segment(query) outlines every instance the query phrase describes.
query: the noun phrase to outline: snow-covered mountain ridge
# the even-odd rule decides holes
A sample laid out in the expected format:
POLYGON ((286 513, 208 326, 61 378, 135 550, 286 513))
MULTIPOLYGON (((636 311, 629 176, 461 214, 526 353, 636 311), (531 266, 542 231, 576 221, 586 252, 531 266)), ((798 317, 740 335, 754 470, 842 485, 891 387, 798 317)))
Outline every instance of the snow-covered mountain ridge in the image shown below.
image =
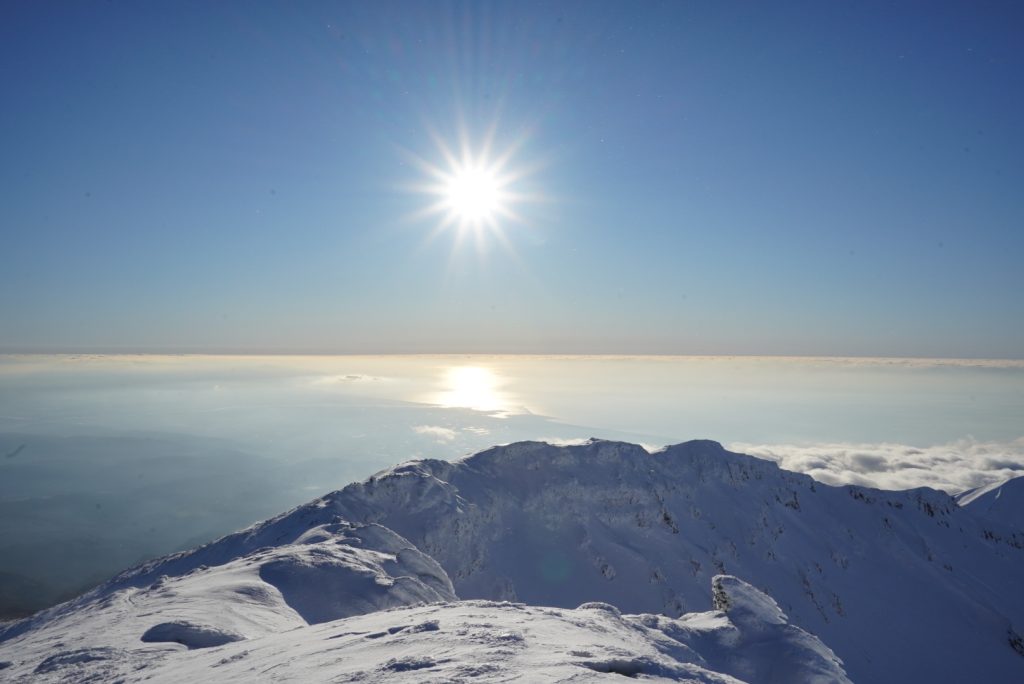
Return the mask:
POLYGON ((747 579, 777 600, 796 624, 821 637, 842 658, 855 681, 887 681, 973 679, 984 669, 990 680, 1024 677, 1024 658, 1009 645, 1024 629, 1024 595, 1018 581, 1024 574, 1024 534, 1012 526, 974 515, 945 493, 925 488, 899 492, 822 485, 804 475, 783 471, 772 462, 729 452, 710 440, 686 442, 652 454, 635 445, 596 441, 580 446, 557 447, 542 443, 518 443, 485 451, 458 462, 424 461, 405 464, 324 498, 321 504, 346 519, 379 522, 399 532, 445 567, 460 597, 517 600, 546 605, 572 606, 588 600, 604 600, 628 612, 675 614, 707 608, 704 586, 713 574, 728 573, 747 579))
MULTIPOLYGON (((927 489, 891 492, 855 487, 830 487, 757 458, 728 452, 715 442, 693 441, 650 453, 635 445, 595 440, 583 445, 559 447, 533 441, 496 447, 456 462, 428 460, 405 463, 210 545, 136 567, 81 598, 0 630, 0 660, 13 663, 9 672, 23 674, 42 665, 13 655, 38 652, 48 633, 70 641, 90 623, 115 624, 136 651, 144 633, 166 650, 170 641, 240 651, 279 638, 283 630, 331 621, 372 620, 353 616, 422 602, 485 599, 568 609, 597 600, 642 616, 630 619, 671 639, 683 614, 712 609, 711 583, 717 608, 729 608, 726 574, 745 579, 758 589, 733 589, 743 606, 758 606, 755 632, 777 623, 805 635, 788 663, 810 677, 806 662, 829 663, 830 651, 809 634, 817 635, 841 658, 853 681, 1014 681, 1024 678, 1024 598, 1017 585, 1024 572, 1024 534, 1014 525, 976 514, 944 493, 927 489)), ((750 656, 757 639, 707 642, 704 638, 681 642, 696 653, 729 647, 729 662, 751 661, 747 670, 710 667, 711 672, 769 682, 759 669, 770 655, 750 656)), ((836 664, 815 669, 826 681, 839 680, 843 670, 836 664)), ((636 673, 665 676, 674 669, 640 669, 636 673)), ((726 612, 734 627, 743 609, 726 612)))
POLYGON ((1024 477, 1017 477, 1006 481, 998 482, 957 494, 955 498, 960 505, 968 508, 975 514, 1001 524, 1015 526, 1019 532, 1024 530, 1024 477))

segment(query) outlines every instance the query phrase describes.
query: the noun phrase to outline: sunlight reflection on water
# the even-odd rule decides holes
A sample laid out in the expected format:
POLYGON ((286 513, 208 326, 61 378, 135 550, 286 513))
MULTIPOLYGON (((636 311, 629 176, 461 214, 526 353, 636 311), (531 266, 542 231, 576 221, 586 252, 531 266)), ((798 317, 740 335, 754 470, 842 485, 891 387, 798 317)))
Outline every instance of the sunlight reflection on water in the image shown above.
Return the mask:
POLYGON ((501 389, 504 382, 491 368, 479 366, 456 366, 448 369, 444 375, 444 389, 431 397, 427 402, 448 408, 465 408, 495 414, 507 414, 515 411, 510 396, 501 389))

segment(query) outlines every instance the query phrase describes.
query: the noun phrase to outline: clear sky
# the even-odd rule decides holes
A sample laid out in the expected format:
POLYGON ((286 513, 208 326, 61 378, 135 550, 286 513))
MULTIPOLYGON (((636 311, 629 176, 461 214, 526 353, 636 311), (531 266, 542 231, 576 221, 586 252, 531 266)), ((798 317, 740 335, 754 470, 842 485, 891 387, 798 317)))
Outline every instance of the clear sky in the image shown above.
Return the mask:
POLYGON ((776 354, 1024 357, 1024 6, 1016 2, 628 2, 386 3, 5 2, 0 7, 0 350, 84 349, 361 352, 466 352, 776 354), (460 176, 443 155, 462 139, 481 168, 503 159, 496 212, 474 221, 427 210, 454 192, 439 176, 460 176))

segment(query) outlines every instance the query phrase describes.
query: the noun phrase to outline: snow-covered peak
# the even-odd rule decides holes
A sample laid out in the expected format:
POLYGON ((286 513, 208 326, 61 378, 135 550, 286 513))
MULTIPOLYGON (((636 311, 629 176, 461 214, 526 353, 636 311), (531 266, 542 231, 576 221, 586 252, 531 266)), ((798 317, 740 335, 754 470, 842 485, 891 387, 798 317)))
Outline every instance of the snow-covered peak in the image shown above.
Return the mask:
POLYGON ((687 468, 695 472, 706 472, 728 477, 739 469, 746 469, 748 475, 756 473, 760 476, 781 471, 774 462, 728 451, 718 442, 710 440, 694 440, 665 447, 652 453, 637 444, 593 438, 580 444, 556 445, 544 442, 529 441, 497 446, 466 457, 454 463, 428 460, 408 463, 379 475, 391 474, 403 469, 407 471, 422 467, 446 480, 443 476, 462 467, 480 473, 497 474, 520 473, 542 469, 546 471, 570 471, 577 475, 583 469, 604 475, 608 473, 645 473, 649 475, 658 475, 687 468))
MULTIPOLYGON (((343 618, 375 621, 381 610, 455 598, 530 603, 563 618, 576 606, 607 621, 638 613, 634 621, 673 640, 672 658, 704 668, 703 681, 842 681, 839 657, 854 680, 879 682, 972 680, 1011 681, 1024 675, 1024 596, 1017 587, 1024 570, 1024 544, 1015 528, 972 512, 984 495, 963 506, 944 493, 926 489, 892 492, 853 486, 831 487, 754 457, 729 452, 713 441, 692 441, 651 453, 636 445, 596 440, 567 447, 529 441, 496 447, 455 462, 410 461, 201 548, 138 566, 84 597, 0 630, 0 661, 10 661, 29 644, 78 639, 97 624, 124 643, 213 645, 239 656, 258 638, 270 638, 286 629, 343 618), (779 653, 798 652, 796 660, 778 664, 779 653), (718 648, 724 660, 708 658, 718 648)), ((672 679, 691 670, 652 664, 648 653, 631 660, 595 659, 591 672, 620 672, 672 679)), ((78 660, 65 648, 46 667, 78 660)), ((346 640, 309 649, 341 648, 346 640)), ((253 674, 238 664, 238 680, 253 674)))
POLYGON ((1004 528, 971 514, 943 492, 927 489, 892 492, 854 486, 832 487, 781 469, 773 462, 730 452, 717 443, 700 439, 649 453, 638 445, 595 440, 565 447, 532 441, 495 447, 453 463, 423 460, 354 484, 321 500, 324 510, 352 520, 377 522, 397 531, 443 565, 460 596, 569 607, 592 601, 607 602, 626 612, 677 615, 711 607, 703 587, 717 574, 740 576, 775 599, 794 624, 822 638, 843 659, 855 680, 902 681, 916 677, 978 676, 977 664, 955 656, 954 642, 965 644, 984 662, 982 669, 998 675, 1024 664, 1007 634, 1024 622, 1024 597, 1015 586, 1024 569, 1024 551, 1004 528), (886 629, 878 629, 878 615, 886 614, 886 629))

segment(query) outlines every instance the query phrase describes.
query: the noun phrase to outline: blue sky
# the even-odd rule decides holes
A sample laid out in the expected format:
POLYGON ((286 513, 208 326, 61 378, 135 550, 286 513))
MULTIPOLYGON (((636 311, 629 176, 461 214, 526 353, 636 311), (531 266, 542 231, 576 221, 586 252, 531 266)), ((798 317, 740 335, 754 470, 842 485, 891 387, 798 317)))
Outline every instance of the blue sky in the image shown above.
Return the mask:
POLYGON ((1017 3, 857 2, 759 3, 86 3, 13 2, 0 8, 0 180, 5 191, 0 208, 0 350, 220 350, 225 351, 792 354, 997 357, 1024 357, 1024 48, 1019 47, 1024 11, 1017 3), (490 130, 496 152, 516 146, 508 167, 523 173, 508 189, 525 196, 497 231, 438 230, 439 217, 420 211, 438 199, 415 190, 426 178, 413 159, 445 168, 435 138, 455 147, 461 131, 477 148, 490 130))

